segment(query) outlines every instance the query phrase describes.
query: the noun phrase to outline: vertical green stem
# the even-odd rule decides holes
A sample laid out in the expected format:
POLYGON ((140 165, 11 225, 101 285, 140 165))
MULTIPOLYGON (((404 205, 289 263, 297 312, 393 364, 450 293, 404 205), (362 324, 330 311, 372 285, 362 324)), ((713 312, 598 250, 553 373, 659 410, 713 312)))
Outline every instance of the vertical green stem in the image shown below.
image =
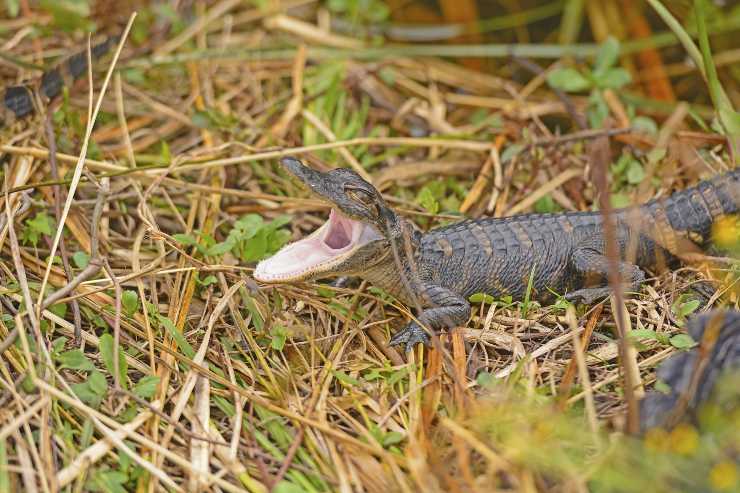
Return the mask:
POLYGON ((574 43, 578 36, 581 26, 583 15, 583 9, 585 4, 584 0, 568 0, 565 6, 558 40, 560 44, 570 44, 574 43))

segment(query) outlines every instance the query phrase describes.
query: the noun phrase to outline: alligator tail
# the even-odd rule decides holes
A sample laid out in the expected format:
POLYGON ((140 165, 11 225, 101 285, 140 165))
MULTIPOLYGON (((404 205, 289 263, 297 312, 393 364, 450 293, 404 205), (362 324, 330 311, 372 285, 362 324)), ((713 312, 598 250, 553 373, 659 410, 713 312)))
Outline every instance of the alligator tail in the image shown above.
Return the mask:
MULTIPOLYGON (((36 91, 46 100, 51 100, 60 95, 64 86, 81 77, 88 69, 87 49, 68 58, 53 68, 43 73, 37 84, 30 84, 11 86, 6 88, 0 100, 0 128, 4 121, 25 118, 36 111, 34 95, 36 91)), ((111 36, 107 40, 92 47, 91 52, 92 59, 97 59, 105 55, 119 40, 119 36, 111 36)))
POLYGON ((662 230, 670 230, 676 233, 687 235, 691 240, 704 245, 711 239, 712 227, 719 218, 736 214, 740 211, 740 167, 730 172, 718 175, 695 186, 675 193, 667 198, 653 200, 641 207, 649 221, 654 223, 660 234, 662 230))

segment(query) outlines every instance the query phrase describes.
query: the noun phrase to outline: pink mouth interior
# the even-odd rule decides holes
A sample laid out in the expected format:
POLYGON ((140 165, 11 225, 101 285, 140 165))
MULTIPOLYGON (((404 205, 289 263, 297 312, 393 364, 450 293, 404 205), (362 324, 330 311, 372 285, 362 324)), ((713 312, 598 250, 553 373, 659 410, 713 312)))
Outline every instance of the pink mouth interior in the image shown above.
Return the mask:
POLYGON ((354 249, 381 237, 373 227, 347 217, 336 209, 332 209, 329 220, 317 230, 306 238, 287 245, 273 256, 260 262, 253 273, 256 280, 264 282, 282 282, 292 280, 300 280, 312 274, 329 271, 331 267, 339 263, 354 249))

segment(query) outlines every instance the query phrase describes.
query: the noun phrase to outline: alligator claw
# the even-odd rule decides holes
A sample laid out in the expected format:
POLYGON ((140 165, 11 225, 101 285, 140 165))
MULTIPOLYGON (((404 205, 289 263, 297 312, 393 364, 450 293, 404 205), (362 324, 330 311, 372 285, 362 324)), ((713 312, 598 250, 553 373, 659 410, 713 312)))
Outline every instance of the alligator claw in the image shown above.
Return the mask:
POLYGON ((412 322, 402 329, 397 332, 389 341, 389 346, 405 345, 405 351, 408 352, 412 350, 417 344, 421 343, 428 347, 430 346, 430 337, 424 329, 416 323, 412 322))

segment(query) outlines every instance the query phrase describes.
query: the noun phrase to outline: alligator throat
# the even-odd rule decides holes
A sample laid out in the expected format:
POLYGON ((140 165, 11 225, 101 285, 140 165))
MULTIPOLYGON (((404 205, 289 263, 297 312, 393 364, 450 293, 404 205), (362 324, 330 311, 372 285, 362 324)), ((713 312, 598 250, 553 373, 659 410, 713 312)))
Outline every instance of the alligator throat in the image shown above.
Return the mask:
POLYGON ((260 262, 255 269, 254 276, 258 281, 267 282, 283 282, 295 280, 302 280, 314 275, 330 271, 353 255, 357 249, 370 242, 380 239, 381 235, 372 226, 350 218, 336 209, 332 209, 328 221, 308 237, 288 245, 271 257, 260 262))

